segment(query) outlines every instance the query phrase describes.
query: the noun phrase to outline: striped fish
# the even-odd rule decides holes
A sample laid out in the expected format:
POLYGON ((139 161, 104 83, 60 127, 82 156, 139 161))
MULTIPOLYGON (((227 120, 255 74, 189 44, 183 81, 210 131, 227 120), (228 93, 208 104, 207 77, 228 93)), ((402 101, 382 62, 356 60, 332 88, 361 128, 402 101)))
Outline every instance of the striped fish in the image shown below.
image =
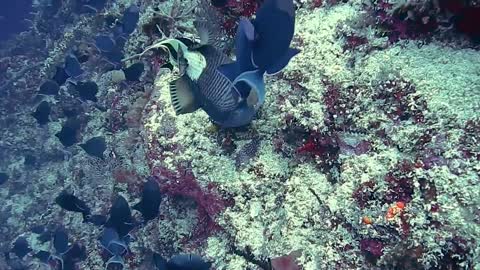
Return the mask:
MULTIPOLYGON (((237 127, 250 123, 258 107, 258 100, 257 89, 264 89, 263 74, 252 72, 248 72, 232 79, 225 76, 218 70, 219 66, 232 63, 232 60, 213 46, 206 44, 193 49, 184 50, 185 46, 168 46, 171 58, 177 57, 174 61, 179 67, 182 76, 170 83, 170 89, 172 104, 177 114, 189 113, 201 108, 207 113, 214 122, 223 127, 237 127)), ((177 40, 173 43, 181 42, 177 40)))

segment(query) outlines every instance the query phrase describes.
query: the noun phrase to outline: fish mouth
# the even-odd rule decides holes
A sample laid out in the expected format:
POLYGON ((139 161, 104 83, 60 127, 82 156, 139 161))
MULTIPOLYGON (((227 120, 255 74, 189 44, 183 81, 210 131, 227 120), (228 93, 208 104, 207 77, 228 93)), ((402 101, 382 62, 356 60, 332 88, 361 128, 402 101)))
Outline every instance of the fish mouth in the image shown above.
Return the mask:
POLYGON ((250 92, 247 98, 246 96, 248 106, 250 106, 257 109, 264 103, 265 99, 265 84, 263 80, 263 72, 259 70, 253 70, 251 71, 246 71, 241 74, 234 80, 232 84, 234 85, 240 82, 246 83, 250 88, 250 92))
POLYGON ((110 269, 110 265, 119 265, 120 267, 118 268, 123 269, 124 269, 125 265, 124 259, 120 256, 118 255, 114 255, 106 262, 105 267, 106 270, 110 269))

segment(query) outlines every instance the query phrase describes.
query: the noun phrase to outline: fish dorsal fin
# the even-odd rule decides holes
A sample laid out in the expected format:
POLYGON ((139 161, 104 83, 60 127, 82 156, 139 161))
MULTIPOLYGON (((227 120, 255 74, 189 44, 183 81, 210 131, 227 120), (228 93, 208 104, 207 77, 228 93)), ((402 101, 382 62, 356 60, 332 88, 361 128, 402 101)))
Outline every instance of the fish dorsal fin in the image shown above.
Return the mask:
POLYGON ((170 92, 172 104, 177 115, 182 114, 193 112, 199 108, 198 104, 195 99, 195 96, 193 92, 193 84, 189 78, 185 75, 171 82, 170 83, 170 92))
POLYGON ((200 44, 203 45, 212 44, 212 33, 209 29, 206 21, 194 21, 194 25, 196 29, 200 39, 200 44))
POLYGON ((168 39, 164 39, 157 42, 151 45, 146 47, 143 52, 131 56, 122 60, 124 62, 136 57, 141 57, 147 52, 153 49, 162 49, 168 52, 169 54, 170 62, 177 64, 176 63, 177 58, 172 56, 173 52, 169 50, 171 48, 176 51, 180 50, 187 51, 188 47, 181 41, 177 39, 174 39, 170 38, 168 39))

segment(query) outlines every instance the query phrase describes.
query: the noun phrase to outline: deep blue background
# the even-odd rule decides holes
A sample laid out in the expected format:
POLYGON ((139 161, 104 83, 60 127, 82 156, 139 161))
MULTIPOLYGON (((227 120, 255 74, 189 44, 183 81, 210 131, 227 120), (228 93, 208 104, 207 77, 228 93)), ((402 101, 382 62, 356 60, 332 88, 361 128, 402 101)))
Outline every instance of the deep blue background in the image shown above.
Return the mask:
POLYGON ((13 34, 15 34, 25 30, 28 28, 29 23, 24 20, 27 18, 31 18, 32 6, 32 0, 0 0, 0 42, 5 40, 13 34))

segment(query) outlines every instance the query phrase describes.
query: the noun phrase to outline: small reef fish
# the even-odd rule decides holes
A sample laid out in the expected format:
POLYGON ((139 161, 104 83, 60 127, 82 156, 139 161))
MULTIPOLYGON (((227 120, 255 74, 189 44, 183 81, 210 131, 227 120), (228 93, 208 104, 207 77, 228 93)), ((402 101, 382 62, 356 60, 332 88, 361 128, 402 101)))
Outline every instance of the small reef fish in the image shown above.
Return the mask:
POLYGON ((122 256, 128 251, 128 237, 121 238, 115 229, 106 227, 102 232, 98 240, 103 248, 103 249, 107 251, 111 256, 107 262, 105 269, 111 269, 109 266, 116 265, 123 269, 125 264, 124 260, 122 256))
POLYGON ((159 207, 162 199, 159 186, 155 180, 151 178, 144 184, 142 192, 142 197, 140 202, 136 204, 133 208, 134 209, 142 213, 143 218, 145 222, 154 219, 159 213, 159 207))
POLYGON ((62 208, 68 211, 83 213, 82 214, 84 222, 88 221, 90 217, 91 211, 90 209, 84 201, 75 196, 75 195, 64 190, 55 198, 55 202, 62 208))
POLYGON ((83 144, 78 145, 88 154, 88 155, 99 158, 103 160, 104 158, 104 153, 106 149, 106 145, 105 138, 100 136, 98 137, 94 137, 88 140, 83 144))
POLYGON ((22 237, 17 238, 13 245, 13 247, 11 250, 18 258, 22 258, 32 251, 26 238, 22 236, 22 237))
POLYGON ((126 200, 122 195, 118 195, 112 206, 110 210, 109 217, 104 227, 115 229, 119 236, 121 238, 125 236, 135 227, 136 223, 131 214, 131 210, 126 200))

